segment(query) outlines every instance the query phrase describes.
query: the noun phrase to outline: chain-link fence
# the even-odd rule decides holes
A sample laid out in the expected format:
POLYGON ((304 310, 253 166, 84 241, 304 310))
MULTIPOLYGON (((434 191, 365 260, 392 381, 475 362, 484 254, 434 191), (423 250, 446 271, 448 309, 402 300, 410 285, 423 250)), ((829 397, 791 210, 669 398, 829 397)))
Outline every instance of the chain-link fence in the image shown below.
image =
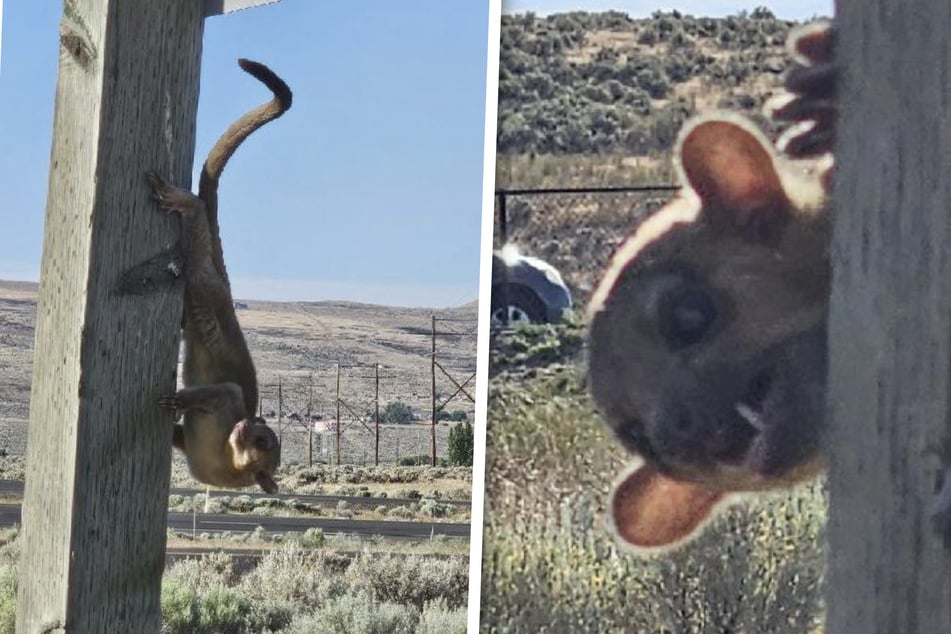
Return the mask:
POLYGON ((416 351, 420 363, 411 367, 389 367, 378 364, 336 364, 307 371, 275 376, 259 385, 259 411, 279 435, 282 445, 282 459, 289 463, 310 464, 433 464, 448 457, 449 433, 456 424, 474 421, 475 346, 477 323, 476 319, 432 316, 431 330, 415 329, 411 334, 427 339, 426 352, 416 351))
POLYGON ((501 189, 496 192, 495 248, 509 242, 515 243, 523 253, 543 259, 559 270, 575 299, 576 305, 583 305, 593 291, 602 270, 619 244, 643 218, 666 203, 679 188, 673 185, 650 185, 635 187, 516 189, 501 189))

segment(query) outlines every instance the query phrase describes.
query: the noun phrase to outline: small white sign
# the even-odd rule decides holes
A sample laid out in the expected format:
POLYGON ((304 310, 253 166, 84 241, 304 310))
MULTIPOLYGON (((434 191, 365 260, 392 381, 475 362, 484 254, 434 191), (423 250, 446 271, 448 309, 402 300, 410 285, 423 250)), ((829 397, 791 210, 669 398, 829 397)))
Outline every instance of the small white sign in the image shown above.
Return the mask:
POLYGON ((262 5, 273 4, 281 0, 203 0, 203 17, 209 17, 229 13, 262 5))

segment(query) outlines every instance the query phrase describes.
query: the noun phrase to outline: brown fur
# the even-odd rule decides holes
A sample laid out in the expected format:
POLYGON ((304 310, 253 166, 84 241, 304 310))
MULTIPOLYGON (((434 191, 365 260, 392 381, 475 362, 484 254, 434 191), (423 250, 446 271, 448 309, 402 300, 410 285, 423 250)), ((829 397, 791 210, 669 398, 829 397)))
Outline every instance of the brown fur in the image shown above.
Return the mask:
MULTIPOLYGON (((610 522, 623 542, 646 553, 677 545, 695 535, 716 509, 740 493, 788 486, 813 476, 822 468, 819 440, 825 401, 826 330, 829 284, 829 218, 824 209, 825 177, 805 177, 781 157, 750 122, 724 112, 700 118, 682 130, 675 154, 684 189, 679 197, 636 229, 615 255, 589 305, 589 387, 603 415, 624 445, 640 458, 617 482, 610 503, 610 522)), ((790 86, 797 96, 774 112, 780 120, 814 122, 813 128, 796 130, 787 139, 789 154, 804 156, 831 145, 833 117, 816 110, 815 71, 802 86, 790 86)), ((831 63, 831 45, 827 58, 808 55, 809 63, 831 63)))
POLYGON ((202 169, 198 196, 167 183, 154 173, 148 175, 155 197, 164 209, 179 213, 182 221, 182 241, 185 258, 185 292, 183 318, 185 353, 183 377, 185 388, 161 403, 184 414, 183 424, 175 429, 173 443, 186 454, 191 472, 199 481, 222 487, 243 487, 256 483, 269 493, 278 490, 273 475, 280 462, 280 446, 274 433, 265 423, 254 418, 258 397, 256 371, 236 316, 229 282, 224 263, 217 218, 217 187, 222 170, 235 150, 252 132, 285 112, 291 106, 291 93, 286 84, 264 65, 239 59, 241 67, 268 86, 275 95, 273 100, 247 113, 230 126, 213 147, 202 169))

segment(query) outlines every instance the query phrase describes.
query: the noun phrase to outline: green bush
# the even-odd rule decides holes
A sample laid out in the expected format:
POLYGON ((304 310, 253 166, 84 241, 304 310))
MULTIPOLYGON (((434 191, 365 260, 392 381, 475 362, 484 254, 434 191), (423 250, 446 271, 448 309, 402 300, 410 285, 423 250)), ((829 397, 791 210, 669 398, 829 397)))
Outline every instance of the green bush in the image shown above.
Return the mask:
POLYGON ((403 466, 425 466, 431 464, 431 456, 423 454, 404 456, 398 460, 398 465, 403 466))
POLYGON ((17 582, 17 570, 15 565, 9 564, 0 564, 0 634, 14 634, 15 629, 17 582))
POLYGON ((338 581, 338 575, 350 565, 350 560, 339 562, 335 555, 319 550, 304 550, 287 546, 279 550, 273 550, 264 555, 258 565, 241 579, 239 586, 243 594, 256 601, 272 600, 297 606, 307 611, 347 590, 346 586, 338 581))
POLYGON ((364 555, 354 560, 343 576, 353 592, 362 590, 381 601, 413 606, 420 611, 430 601, 443 600, 449 608, 460 608, 466 604, 468 581, 468 561, 461 557, 442 559, 419 556, 398 556, 378 553, 371 555, 364 555))
POLYGON ((299 540, 302 546, 308 548, 318 548, 324 545, 325 541, 325 536, 323 530, 317 527, 311 527, 302 533, 299 540))
POLYGON ((452 465, 471 466, 473 462, 473 458, 474 436, 472 424, 467 421, 453 427, 450 431, 448 441, 448 462, 452 465))
POLYGON ((163 624, 162 630, 163 634, 176 634, 190 632, 197 622, 198 618, 198 590, 173 575, 166 574, 162 583, 161 607, 163 624))
POLYGON ((285 630, 289 634, 389 634, 399 632, 413 632, 419 617, 416 611, 409 607, 376 601, 366 594, 353 596, 347 595, 337 598, 325 605, 321 606, 315 614, 301 617, 294 620, 289 629, 285 630))
POLYGON ((409 423, 417 419, 417 417, 411 406, 399 400, 388 402, 380 414, 380 421, 387 423, 409 423))
POLYGON ((282 630, 290 624, 293 613, 292 606, 270 600, 255 603, 235 588, 219 584, 200 588, 188 586, 186 580, 172 574, 163 578, 161 607, 163 618, 162 634, 240 634, 282 630))
POLYGON ((453 609, 448 607, 445 601, 440 599, 425 604, 417 627, 416 634, 465 634, 467 630, 467 611, 465 607, 461 607, 453 609))
MULTIPOLYGON (((286 547, 266 553, 256 567, 243 575, 237 574, 230 556, 220 553, 176 562, 167 568, 161 583, 162 634, 199 634, 344 633, 435 632, 453 634, 465 620, 468 561, 466 556, 453 556, 445 559, 426 556, 393 556, 363 551, 355 556, 325 551, 286 547)), ((15 565, 0 562, 0 634, 14 634, 17 577, 15 565)), ((313 528, 303 535, 311 541, 323 541, 323 533, 313 528)))
POLYGON ((420 501, 419 507, 420 513, 432 517, 444 517, 450 514, 453 510, 453 506, 448 504, 438 502, 437 500, 430 498, 425 498, 420 501))
POLYGON ((289 621, 290 608, 284 605, 262 602, 255 604, 247 594, 234 587, 238 580, 231 557, 223 553, 216 553, 201 558, 181 561, 167 570, 162 578, 162 634, 242 634, 246 632, 260 632, 267 626, 289 621))
POLYGON ((439 409, 437 415, 437 420, 442 421, 464 421, 468 420, 468 414, 462 410, 458 410, 448 411, 444 409, 439 409))
POLYGON ((221 580, 213 584, 190 585, 187 575, 167 574, 163 577, 161 603, 163 619, 162 634, 243 634, 247 632, 263 632, 265 627, 272 629, 284 627, 290 622, 292 611, 289 606, 269 602, 255 606, 249 598, 234 588, 226 586, 221 580))
POLYGON ((251 602, 246 598, 241 596, 233 589, 220 586, 211 589, 201 597, 197 604, 197 620, 188 631, 194 633, 205 632, 219 634, 240 634, 246 630, 251 612, 251 602))
POLYGON ((656 12, 648 19, 635 19, 617 12, 556 14, 527 21, 516 15, 502 16, 499 82, 499 121, 497 144, 499 155, 635 154, 653 157, 670 151, 670 135, 632 134, 636 131, 665 130, 658 122, 666 102, 683 97, 715 101, 733 87, 760 94, 778 86, 789 58, 783 46, 792 22, 779 20, 763 8, 723 18, 695 18, 675 12, 656 12), (623 105, 623 116, 607 116, 603 109, 623 105), (612 31, 612 38, 595 42, 593 36, 606 29, 612 31))

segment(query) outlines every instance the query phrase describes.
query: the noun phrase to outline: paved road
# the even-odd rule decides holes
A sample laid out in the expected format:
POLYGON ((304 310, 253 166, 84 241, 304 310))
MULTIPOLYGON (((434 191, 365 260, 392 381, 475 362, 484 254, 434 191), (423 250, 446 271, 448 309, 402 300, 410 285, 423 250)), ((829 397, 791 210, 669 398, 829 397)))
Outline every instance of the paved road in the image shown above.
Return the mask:
MULTIPOLYGON (((458 523, 379 521, 311 518, 257 516, 244 515, 172 513, 168 517, 168 526, 179 531, 190 531, 194 528, 198 532, 246 532, 255 530, 258 525, 268 532, 303 532, 312 527, 321 528, 325 534, 347 534, 365 537, 377 535, 386 537, 410 539, 427 539, 435 535, 469 538, 471 525, 458 523)), ((0 525, 20 524, 20 505, 2 504, 0 508, 0 525)))
MULTIPOLYGON (((250 490, 244 491, 230 491, 212 490, 212 497, 246 495, 254 499, 266 498, 293 499, 305 502, 335 506, 342 499, 352 506, 372 507, 383 506, 389 507, 404 506, 419 500, 400 498, 366 497, 350 496, 317 495, 268 494, 250 490)), ((8 480, 0 480, 0 495, 15 495, 22 496, 24 483, 20 481, 8 480)), ((205 492, 204 490, 182 489, 172 488, 170 493, 174 495, 191 496, 205 492)), ((456 506, 471 506, 471 502, 467 500, 439 500, 440 502, 456 506)))

